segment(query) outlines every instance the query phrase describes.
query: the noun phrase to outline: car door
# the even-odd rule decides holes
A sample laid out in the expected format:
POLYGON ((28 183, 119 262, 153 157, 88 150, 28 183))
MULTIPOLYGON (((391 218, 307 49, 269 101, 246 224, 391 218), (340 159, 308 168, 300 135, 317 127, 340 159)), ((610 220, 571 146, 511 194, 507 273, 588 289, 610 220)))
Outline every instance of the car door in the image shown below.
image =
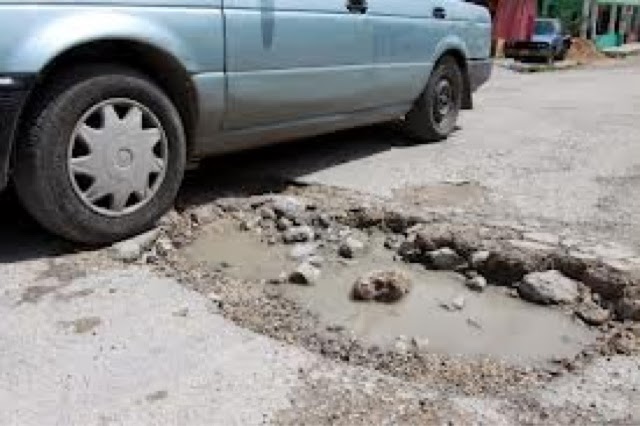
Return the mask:
POLYGON ((376 79, 376 95, 392 104, 411 104, 425 87, 440 43, 446 38, 451 29, 450 16, 458 0, 369 0, 369 17, 372 26, 374 46, 374 62, 377 68, 376 79))
POLYGON ((372 32, 362 0, 225 0, 224 9, 226 30, 227 106, 224 122, 225 130, 235 130, 287 123, 370 108, 376 104, 376 99, 371 92, 373 81, 372 58, 372 32))

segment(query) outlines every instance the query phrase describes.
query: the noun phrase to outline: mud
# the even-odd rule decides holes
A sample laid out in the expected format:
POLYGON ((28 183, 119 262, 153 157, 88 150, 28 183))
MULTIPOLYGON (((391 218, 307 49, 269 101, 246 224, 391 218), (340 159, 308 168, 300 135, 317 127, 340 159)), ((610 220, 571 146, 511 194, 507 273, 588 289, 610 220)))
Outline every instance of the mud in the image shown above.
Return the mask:
MULTIPOLYGON (((354 261, 346 262, 340 259, 327 247, 320 247, 317 252, 326 259, 320 279, 312 286, 286 284, 281 287, 284 296, 317 315, 323 323, 348 330, 368 345, 374 345, 392 349, 399 337, 427 342, 429 352, 476 357, 489 356, 521 365, 541 364, 552 358, 574 357, 586 346, 595 342, 595 334, 582 324, 563 312, 536 306, 508 296, 502 289, 492 288, 481 294, 468 290, 464 284, 465 276, 452 272, 429 271, 419 264, 406 264, 398 260, 393 252, 384 248, 385 237, 381 232, 369 237, 367 254, 354 261), (349 296, 353 284, 360 276, 379 269, 405 271, 412 277, 414 285, 411 293, 400 302, 392 304, 353 301, 349 296), (452 312, 442 307, 461 296, 465 302, 463 310, 452 312)), ((257 235, 240 231, 232 222, 210 228, 185 249, 188 259, 243 280, 264 281, 291 270, 297 264, 287 256, 288 246, 264 244, 257 235)))

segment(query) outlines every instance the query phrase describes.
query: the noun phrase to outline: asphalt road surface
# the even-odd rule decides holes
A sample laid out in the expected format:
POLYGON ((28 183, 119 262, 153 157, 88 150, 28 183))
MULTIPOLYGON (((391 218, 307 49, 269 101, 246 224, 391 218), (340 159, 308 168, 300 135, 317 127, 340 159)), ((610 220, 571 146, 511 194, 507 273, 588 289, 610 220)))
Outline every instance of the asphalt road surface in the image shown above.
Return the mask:
MULTIPOLYGON (((432 392, 429 388, 330 362, 307 352, 240 329, 211 310, 207 300, 171 279, 158 277, 144 268, 93 264, 74 248, 49 236, 27 219, 9 195, 0 200, 5 218, 0 229, 0 425, 223 424, 261 424, 276 419, 294 419, 305 413, 296 407, 296 399, 308 408, 354 410, 365 388, 370 402, 359 407, 363 423, 394 422, 396 411, 421 403, 439 413, 440 422, 450 419, 491 424, 512 424, 523 407, 501 399, 480 399, 432 392)), ((256 152, 209 161, 188 177, 182 195, 206 194, 212 186, 233 192, 240 180, 268 182, 289 179, 348 188, 425 209, 449 210, 487 220, 508 220, 622 241, 638 246, 640 239, 640 107, 640 60, 629 60, 622 65, 522 76, 498 69, 492 81, 476 96, 477 109, 463 114, 459 131, 444 143, 410 146, 392 130, 376 127, 305 140, 256 152)), ((640 420, 637 409, 640 363, 635 357, 596 361, 580 376, 568 376, 530 395, 540 406, 591 410, 597 406, 604 421, 640 420)))
POLYGON ((203 165, 200 173, 207 177, 201 185, 215 184, 215 178, 236 179, 243 175, 282 177, 310 183, 320 183, 396 199, 428 209, 452 209, 490 220, 506 220, 579 233, 640 245, 640 122, 640 59, 630 59, 621 64, 557 72, 522 74, 496 68, 493 78, 475 97, 476 110, 463 113, 459 130, 448 140, 440 143, 408 146, 401 136, 381 126, 305 140, 237 157, 236 162, 229 163, 228 159, 203 165))

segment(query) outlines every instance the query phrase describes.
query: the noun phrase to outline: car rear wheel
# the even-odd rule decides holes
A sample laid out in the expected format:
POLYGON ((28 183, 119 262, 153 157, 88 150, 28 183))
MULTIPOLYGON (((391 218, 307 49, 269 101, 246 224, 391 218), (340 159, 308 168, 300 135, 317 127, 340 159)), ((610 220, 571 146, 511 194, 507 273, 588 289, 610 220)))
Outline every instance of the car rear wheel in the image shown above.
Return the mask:
POLYGON ((431 75, 424 91, 401 123, 401 127, 408 136, 414 139, 427 142, 438 141, 444 139, 454 131, 462 105, 464 85, 462 72, 456 60, 450 56, 446 56, 437 63, 431 75))
POLYGON ((92 65, 57 76, 53 85, 45 89, 30 111, 18 143, 14 179, 18 195, 28 211, 47 229, 67 239, 82 243, 95 244, 110 243, 149 229, 172 205, 184 174, 186 152, 184 131, 178 112, 166 95, 145 76, 129 69, 110 65, 92 65))

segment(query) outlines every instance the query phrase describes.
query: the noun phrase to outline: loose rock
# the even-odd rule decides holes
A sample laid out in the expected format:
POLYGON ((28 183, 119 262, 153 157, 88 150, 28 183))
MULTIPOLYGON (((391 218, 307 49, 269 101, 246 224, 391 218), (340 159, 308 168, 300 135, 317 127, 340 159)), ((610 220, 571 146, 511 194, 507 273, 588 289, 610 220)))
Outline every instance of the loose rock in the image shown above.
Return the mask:
POLYGON ((578 282, 566 277, 556 270, 541 272, 536 272, 525 275, 518 287, 519 296, 528 301, 541 304, 566 304, 575 302, 579 295, 579 289, 578 282))
POLYGON ((412 339, 412 343, 415 348, 419 353, 421 352, 425 352, 429 349, 428 348, 430 342, 428 338, 413 337, 412 339))
POLYGON ((214 220, 216 216, 214 210, 211 205, 206 204, 195 208, 190 212, 190 217, 192 221, 198 225, 203 225, 208 223, 214 220))
POLYGON ((434 268, 441 270, 455 270, 460 268, 466 265, 466 261, 451 248, 446 247, 440 249, 429 252, 428 257, 430 261, 434 268))
POLYGON ((307 260, 307 262, 316 267, 320 268, 325 262, 325 260, 323 256, 317 255, 315 254, 310 256, 307 260))
POLYGON ((290 228, 293 224, 290 220, 284 217, 282 217, 277 220, 276 225, 277 229, 280 231, 285 231, 290 228))
POLYGON ((272 200, 272 207, 276 214, 280 217, 284 217, 291 220, 295 220, 300 215, 305 212, 307 205, 305 201, 296 197, 290 196, 275 196, 272 200))
POLYGON ((464 309, 466 302, 464 296, 457 296, 451 303, 451 307, 455 310, 460 310, 464 309))
POLYGON ((384 242, 384 246, 386 249, 393 250, 398 250, 401 246, 403 242, 404 241, 402 237, 398 235, 393 234, 388 236, 387 236, 384 242))
POLYGON ((586 302, 579 306, 576 311, 576 315, 588 325, 597 326, 601 325, 605 323, 609 320, 610 316, 610 312, 603 308, 592 302, 586 302))
POLYGON ((290 274, 289 279, 290 282, 295 284, 310 285, 315 283, 319 278, 321 273, 319 269, 307 262, 305 262, 298 266, 295 271, 290 274))
POLYGON ((299 261, 307 259, 315 254, 317 249, 317 245, 312 243, 299 243, 294 245, 291 249, 289 253, 289 257, 294 260, 298 260, 299 261))
POLYGON ((319 226, 326 229, 330 227, 332 222, 331 219, 330 215, 326 213, 320 213, 315 216, 314 222, 319 226))
POLYGON ((365 244, 359 240, 352 237, 348 237, 340 246, 338 252, 339 255, 345 258, 351 259, 356 257, 362 253, 365 248, 365 244))
POLYGON ((358 279, 354 285, 352 292, 352 298, 356 300, 366 301, 370 301, 374 300, 379 302, 390 303, 397 302, 410 292, 411 284, 411 278, 406 273, 399 271, 375 271, 358 279))
POLYGON ((296 226, 288 229, 284 232, 283 238, 284 242, 289 244, 294 243, 307 242, 315 240, 315 235, 314 231, 311 227, 307 226, 296 226))
POLYGON ((465 283, 468 288, 474 291, 476 291, 480 292, 484 291, 487 286, 487 281, 483 276, 477 275, 479 276, 472 277, 467 279, 465 283))
POLYGON ((616 310, 618 318, 621 320, 625 320, 640 321, 640 300, 635 300, 627 298, 624 298, 618 302, 618 305, 616 310))
POLYGON ((259 210, 258 212, 263 219, 268 220, 276 220, 277 216, 273 209, 270 208, 266 206, 262 206, 259 210))
POLYGON ((139 235, 128 240, 117 243, 112 246, 112 255, 114 259, 126 262, 133 262, 139 259, 146 250, 150 249, 160 236, 160 228, 155 229, 139 235))
POLYGON ((473 253, 472 254, 470 258, 470 263, 473 268, 480 269, 486 263, 489 258, 491 254, 489 251, 477 251, 473 253))
POLYGON ((156 253, 160 256, 164 256, 166 257, 170 252, 174 250, 174 246, 170 239, 166 238, 161 238, 157 241, 156 246, 156 253))

